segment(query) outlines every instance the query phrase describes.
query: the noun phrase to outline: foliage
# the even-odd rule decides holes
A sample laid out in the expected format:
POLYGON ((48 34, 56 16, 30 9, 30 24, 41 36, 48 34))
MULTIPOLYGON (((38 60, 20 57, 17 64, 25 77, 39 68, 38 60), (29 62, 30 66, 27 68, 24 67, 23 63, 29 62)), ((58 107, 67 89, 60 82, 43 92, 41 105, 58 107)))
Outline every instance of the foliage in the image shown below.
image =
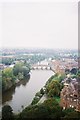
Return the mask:
POLYGON ((6 68, 2 71, 2 89, 3 91, 7 90, 13 86, 16 82, 17 79, 21 80, 27 77, 27 76, 30 71, 30 69, 27 63, 20 62, 16 64, 15 65, 13 68, 8 67, 6 68), (26 65, 26 66, 25 67, 25 65, 26 65))
POLYGON ((60 74, 56 73, 56 74, 51 76, 46 83, 45 87, 46 86, 50 83, 50 82, 55 80, 59 82, 60 84, 61 82, 66 76, 65 74, 60 74))
POLYGON ((35 96, 32 101, 31 105, 34 105, 38 103, 41 98, 44 94, 45 93, 42 87, 40 90, 40 91, 35 94, 35 96))
POLYGON ((17 74, 22 72, 22 69, 23 63, 17 63, 13 68, 13 73, 15 76, 19 75, 17 74))
POLYGON ((2 120, 6 120, 9 119, 14 120, 14 116, 12 111, 13 111, 11 107, 9 105, 5 105, 4 107, 3 105, 2 112, 2 120))
POLYGON ((22 72, 24 77, 28 77, 27 76, 30 71, 29 67, 23 66, 22 68, 22 72))
POLYGON ((30 71, 30 66, 29 65, 25 63, 20 62, 16 64, 13 69, 13 74, 18 77, 20 77, 22 75, 24 76, 21 78, 26 77, 27 77, 27 76, 30 71), (26 66, 25 67, 25 65, 26 65, 26 66))
POLYGON ((64 74, 60 75, 62 74, 55 74, 55 76, 53 76, 50 78, 45 86, 46 92, 47 95, 49 96, 47 100, 46 100, 42 103, 41 104, 37 104, 40 99, 45 93, 44 89, 42 87, 41 90, 37 93, 36 94, 30 106, 26 107, 20 114, 16 115, 16 119, 18 120, 22 119, 23 120, 26 118, 26 119, 31 118, 31 119, 38 118, 36 119, 40 118, 40 119, 44 118, 55 119, 55 118, 60 119, 65 119, 65 120, 69 118, 77 118, 78 112, 77 113, 74 109, 70 108, 63 110, 61 106, 60 108, 59 102, 60 104, 60 92, 62 88, 63 87, 61 83, 62 79, 64 79, 65 75, 64 74))
POLYGON ((45 92, 43 89, 43 88, 41 88, 40 92, 43 96, 45 92))
POLYGON ((31 105, 33 105, 37 104, 40 99, 39 97, 35 96, 32 101, 31 105))
POLYGON ((61 83, 58 82, 60 81, 54 80, 53 82, 52 80, 46 88, 46 91, 49 97, 58 96, 60 95, 60 92, 62 87, 61 83))
POLYGON ((49 81, 47 81, 45 86, 47 86, 55 77, 56 75, 57 74, 53 75, 47 80, 49 81))
POLYGON ((65 120, 73 118, 71 119, 73 120, 75 118, 80 118, 80 112, 75 111, 73 108, 69 108, 63 111, 64 117, 63 117, 65 120))
POLYGON ((19 118, 23 119, 26 118, 57 118, 61 117, 62 114, 61 113, 62 109, 59 105, 55 99, 51 98, 49 99, 45 101, 43 101, 45 102, 39 105, 32 106, 34 105, 32 105, 26 108, 20 113, 19 118))
POLYGON ((9 65, 11 65, 13 63, 14 59, 12 58, 2 58, 2 64, 9 65))
POLYGON ((2 71, 0 69, 0 91, 2 91, 2 71))
POLYGON ((79 69, 76 76, 78 76, 76 77, 80 79, 80 67, 79 69))
POLYGON ((2 72, 5 77, 12 77, 13 75, 13 73, 12 68, 7 68, 2 71, 2 72))
POLYGON ((11 68, 7 68, 3 70, 2 73, 2 90, 4 91, 8 89, 15 83, 15 79, 16 79, 14 75, 13 74, 13 69, 11 68))
POLYGON ((61 84, 62 80, 64 80, 64 79, 66 76, 66 74, 58 74, 57 78, 56 78, 61 84))
POLYGON ((75 74, 76 76, 78 69, 76 68, 72 68, 70 72, 72 73, 70 74, 75 74))
POLYGON ((61 83, 62 81, 62 79, 63 81, 66 76, 66 74, 62 74, 56 73, 56 74, 50 77, 48 81, 47 81, 45 86, 46 90, 46 95, 47 93, 48 97, 59 97, 60 96, 60 92, 63 87, 63 84, 61 83))
POLYGON ((60 103, 60 97, 52 97, 59 103, 60 103))

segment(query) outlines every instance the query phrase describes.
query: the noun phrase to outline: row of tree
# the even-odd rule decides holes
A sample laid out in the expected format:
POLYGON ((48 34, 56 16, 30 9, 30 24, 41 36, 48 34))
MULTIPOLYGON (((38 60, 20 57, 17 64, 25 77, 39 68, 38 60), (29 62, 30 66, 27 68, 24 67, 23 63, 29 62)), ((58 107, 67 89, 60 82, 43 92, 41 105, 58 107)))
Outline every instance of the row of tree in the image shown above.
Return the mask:
POLYGON ((65 78, 65 74, 56 74, 50 78, 47 82, 45 86, 46 90, 46 95, 47 93, 48 97, 60 97, 60 92, 63 87, 63 84, 60 82, 65 78))
POLYGON ((18 120, 31 119, 35 120, 36 119, 59 119, 68 120, 79 119, 80 117, 80 112, 75 111, 73 108, 70 108, 63 110, 62 107, 60 107, 59 103, 54 99, 52 98, 48 98, 50 99, 43 101, 45 102, 39 105, 35 105, 33 106, 31 105, 24 109, 20 114, 16 115, 13 114, 13 111, 11 107, 7 105, 5 105, 2 109, 2 120, 7 120, 5 119, 12 120, 18 120))

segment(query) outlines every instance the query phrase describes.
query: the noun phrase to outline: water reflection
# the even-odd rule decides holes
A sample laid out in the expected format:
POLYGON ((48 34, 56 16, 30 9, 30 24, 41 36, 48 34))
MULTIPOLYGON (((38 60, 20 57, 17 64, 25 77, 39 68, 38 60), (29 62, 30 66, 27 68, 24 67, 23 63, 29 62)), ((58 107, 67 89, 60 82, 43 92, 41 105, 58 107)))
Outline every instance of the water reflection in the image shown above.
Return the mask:
POLYGON ((29 74, 26 79, 22 80, 18 83, 16 85, 17 87, 21 85, 22 83, 23 86, 27 86, 25 85, 29 82, 30 76, 30 74, 29 74))
POLYGON ((12 100, 12 96, 15 92, 15 86, 13 87, 7 91, 5 92, 4 93, 3 95, 2 93, 2 104, 5 102, 12 100))
POLYGON ((32 70, 31 74, 26 78, 28 79, 23 80, 16 84, 16 86, 12 88, 3 95, 3 105, 6 104, 10 105, 12 108, 14 113, 18 113, 18 112, 22 111, 22 109, 31 104, 32 101, 36 93, 37 92, 43 87, 48 79, 49 78, 54 74, 52 71, 48 70, 32 70))

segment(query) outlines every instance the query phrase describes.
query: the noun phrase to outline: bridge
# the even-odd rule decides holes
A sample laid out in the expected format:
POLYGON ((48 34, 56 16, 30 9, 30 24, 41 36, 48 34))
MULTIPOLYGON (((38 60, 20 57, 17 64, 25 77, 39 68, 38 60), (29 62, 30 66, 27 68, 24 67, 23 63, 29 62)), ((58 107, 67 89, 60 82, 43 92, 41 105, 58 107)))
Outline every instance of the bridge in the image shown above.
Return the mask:
POLYGON ((50 70, 51 69, 50 65, 39 65, 35 64, 37 65, 32 65, 32 69, 34 70, 38 69, 39 71, 40 69, 45 70, 45 69, 50 70))
POLYGON ((32 65, 31 69, 34 70, 52 70, 54 72, 56 71, 49 65, 41 65, 35 64, 33 65, 32 65))

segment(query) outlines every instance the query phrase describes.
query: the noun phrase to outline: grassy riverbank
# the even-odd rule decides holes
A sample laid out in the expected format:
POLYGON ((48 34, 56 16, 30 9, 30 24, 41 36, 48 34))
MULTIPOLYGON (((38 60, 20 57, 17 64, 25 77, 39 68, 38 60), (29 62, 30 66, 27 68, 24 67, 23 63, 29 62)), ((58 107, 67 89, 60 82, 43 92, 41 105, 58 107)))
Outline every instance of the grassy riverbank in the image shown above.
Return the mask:
POLYGON ((32 102, 31 105, 37 104, 39 101, 43 96, 44 95, 48 96, 47 97, 47 98, 51 97, 55 98, 59 103, 60 99, 60 95, 59 97, 60 93, 60 92, 63 87, 63 84, 62 86, 61 81, 65 78, 65 74, 60 75, 62 74, 54 74, 56 75, 52 75, 48 80, 43 88, 42 87, 40 91, 36 93, 35 97, 34 97, 32 102), (54 90, 53 91, 53 89, 54 89, 54 90), (56 94, 56 95, 55 96, 55 94, 56 94))

